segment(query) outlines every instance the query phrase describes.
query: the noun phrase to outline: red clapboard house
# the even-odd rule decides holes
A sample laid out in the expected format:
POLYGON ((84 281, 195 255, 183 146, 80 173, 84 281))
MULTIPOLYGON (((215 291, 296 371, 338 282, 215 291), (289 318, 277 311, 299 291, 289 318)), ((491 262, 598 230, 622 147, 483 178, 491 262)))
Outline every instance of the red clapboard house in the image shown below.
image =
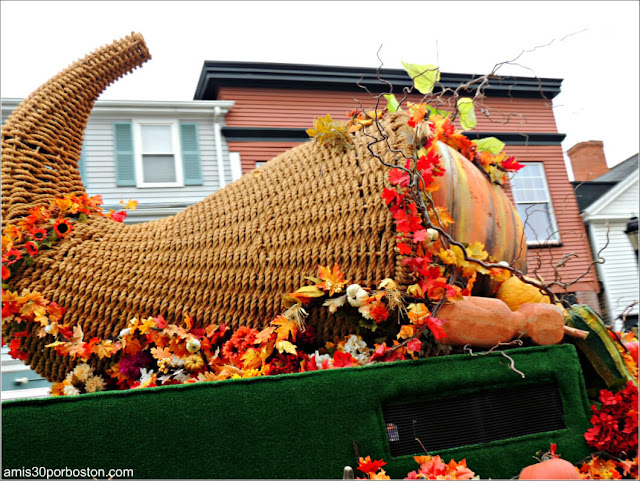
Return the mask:
MULTIPOLYGON (((573 189, 566 171, 561 145, 565 135, 558 132, 552 108, 552 100, 560 91, 561 79, 541 79, 522 77, 493 78, 484 90, 485 98, 476 107, 477 127, 465 134, 473 139, 494 136, 506 143, 505 151, 527 166, 516 175, 507 190, 524 220, 527 216, 528 272, 536 271, 546 281, 557 279, 563 282, 577 281, 566 288, 573 302, 586 303, 599 312, 598 294, 600 290, 594 267, 585 275, 593 260, 573 189)), ((222 129, 230 151, 239 155, 243 174, 249 172, 280 153, 309 140, 305 130, 313 125, 314 118, 330 113, 333 119, 347 121, 345 114, 355 108, 372 109, 376 103, 362 85, 373 93, 388 92, 388 86, 380 81, 376 69, 292 64, 205 61, 193 100, 228 100, 236 103, 226 117, 226 126, 222 129)), ((411 79, 403 69, 380 69, 379 77, 391 83, 398 100, 402 97, 402 88, 411 86, 411 79)), ((441 73, 440 88, 454 88, 477 77, 473 75, 441 73)), ((415 103, 421 100, 422 94, 413 94, 407 99, 415 103)), ((563 288, 553 287, 554 292, 564 292, 563 288)), ((384 108, 387 102, 383 100, 379 107, 384 108)))

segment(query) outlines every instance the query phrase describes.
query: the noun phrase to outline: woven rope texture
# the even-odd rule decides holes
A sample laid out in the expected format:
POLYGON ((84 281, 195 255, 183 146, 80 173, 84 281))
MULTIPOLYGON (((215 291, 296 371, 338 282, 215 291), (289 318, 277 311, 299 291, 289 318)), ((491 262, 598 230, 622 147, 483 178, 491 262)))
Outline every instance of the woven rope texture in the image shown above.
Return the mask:
POLYGON ((45 204, 57 197, 66 194, 84 192, 78 169, 84 131, 95 101, 105 87, 151 58, 141 34, 133 34, 97 50, 74 63, 37 89, 15 109, 2 128, 2 226, 6 225, 11 220, 28 214, 29 206, 45 204))
MULTIPOLYGON (((24 265, 11 281, 18 291, 27 288, 41 292, 45 297, 66 308, 65 322, 82 327, 85 339, 116 337, 132 318, 162 315, 170 322, 181 323, 185 314, 193 317, 197 325, 227 323, 233 330, 241 326, 261 327, 283 311, 282 295, 305 284, 303 277, 316 274, 318 265, 338 263, 349 281, 372 287, 388 276, 403 286, 413 283, 397 252, 393 220, 380 195, 387 184, 385 167, 366 148, 371 139, 360 131, 353 139, 354 149, 326 147, 312 140, 278 156, 254 173, 247 175, 176 215, 144 224, 126 225, 94 216, 48 250, 42 250, 31 267, 24 265)), ((84 192, 77 168, 84 130, 96 97, 110 83, 150 58, 141 35, 133 35, 92 53, 52 79, 31 95, 10 117, 2 131, 3 223, 27 214, 29 208, 71 192, 84 192)), ((30 366, 49 380, 62 380, 74 362, 68 356, 58 357, 53 349, 43 349, 50 340, 37 338, 35 325, 23 344, 30 366)), ((382 120, 392 150, 383 142, 372 147, 389 163, 397 163, 392 148, 411 154, 406 115, 392 114, 382 120)), ((351 326, 322 309, 312 311, 308 322, 316 327, 321 340, 348 333, 351 326)), ((99 370, 102 362, 94 361, 99 370)))

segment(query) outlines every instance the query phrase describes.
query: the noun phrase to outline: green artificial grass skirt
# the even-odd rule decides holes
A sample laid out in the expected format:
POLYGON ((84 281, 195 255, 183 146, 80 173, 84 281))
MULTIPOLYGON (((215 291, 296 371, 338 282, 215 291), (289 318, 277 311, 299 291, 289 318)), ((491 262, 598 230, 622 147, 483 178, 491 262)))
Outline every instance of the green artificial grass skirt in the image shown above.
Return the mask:
POLYGON ((508 360, 498 352, 482 356, 459 355, 296 374, 90 394, 73 397, 10 401, 2 403, 2 437, 3 473, 24 467, 113 469, 132 468, 137 478, 341 478, 344 466, 357 467, 354 441, 361 455, 388 462, 384 468, 392 478, 402 478, 419 467, 410 454, 392 457, 382 407, 391 404, 471 395, 475 392, 510 389, 551 383, 557 387, 562 401, 561 414, 565 427, 551 431, 430 452, 446 460, 466 458, 469 467, 482 478, 512 478, 525 466, 533 463, 537 451, 547 451, 554 441, 562 457, 574 463, 590 454, 582 434, 590 427, 588 406, 581 369, 573 345, 557 345, 506 350, 525 378, 508 368, 508 360))

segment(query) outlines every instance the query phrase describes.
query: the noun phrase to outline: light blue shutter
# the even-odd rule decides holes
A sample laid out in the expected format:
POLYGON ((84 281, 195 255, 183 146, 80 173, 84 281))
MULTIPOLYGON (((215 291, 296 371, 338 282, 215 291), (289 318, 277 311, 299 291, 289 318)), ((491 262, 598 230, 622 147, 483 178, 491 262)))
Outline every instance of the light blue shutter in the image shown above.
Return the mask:
POLYGON ((116 186, 136 186, 134 153, 133 130, 131 122, 114 122, 114 148, 116 172, 116 186))
POLYGON ((84 145, 83 143, 78 163, 78 167, 82 182, 86 185, 86 161, 84 145))
POLYGON ((180 123, 180 134, 182 154, 184 185, 203 185, 200 152, 198 138, 198 131, 196 123, 180 123))

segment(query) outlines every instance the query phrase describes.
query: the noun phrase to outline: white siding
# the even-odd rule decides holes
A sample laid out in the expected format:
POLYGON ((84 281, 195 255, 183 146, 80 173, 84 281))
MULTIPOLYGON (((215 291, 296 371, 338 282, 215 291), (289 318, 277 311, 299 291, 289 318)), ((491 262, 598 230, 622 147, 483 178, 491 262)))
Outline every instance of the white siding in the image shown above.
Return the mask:
MULTIPOLYGON (((90 118, 85 134, 83 146, 86 160, 86 170, 85 186, 90 195, 102 194, 105 206, 116 206, 121 199, 133 199, 139 201, 139 208, 144 208, 145 204, 157 205, 164 204, 191 204, 199 201, 218 190, 220 185, 213 127, 213 120, 180 118, 181 121, 194 122, 198 124, 199 143, 201 151, 203 185, 174 188, 149 188, 119 187, 116 184, 114 154, 113 121, 130 121, 130 118, 106 118, 101 116, 97 118, 90 118)), ((232 177, 227 153, 225 160, 225 176, 232 177)))
POLYGON ((638 215, 639 205, 638 207, 639 197, 639 192, 638 181, 632 184, 610 203, 605 208, 607 215, 614 216, 621 215, 630 218, 638 215))
MULTIPOLYGON (((606 245, 607 237, 607 230, 609 230, 609 245, 601 252, 601 257, 605 259, 605 263, 597 266, 600 279, 603 283, 608 319, 613 322, 624 310, 628 306, 639 299, 638 285, 639 281, 638 260, 628 237, 624 232, 626 228, 627 220, 622 221, 610 221, 608 229, 606 221, 592 221, 589 227, 594 256, 606 245)), ((628 314, 638 314, 637 304, 628 314)))

